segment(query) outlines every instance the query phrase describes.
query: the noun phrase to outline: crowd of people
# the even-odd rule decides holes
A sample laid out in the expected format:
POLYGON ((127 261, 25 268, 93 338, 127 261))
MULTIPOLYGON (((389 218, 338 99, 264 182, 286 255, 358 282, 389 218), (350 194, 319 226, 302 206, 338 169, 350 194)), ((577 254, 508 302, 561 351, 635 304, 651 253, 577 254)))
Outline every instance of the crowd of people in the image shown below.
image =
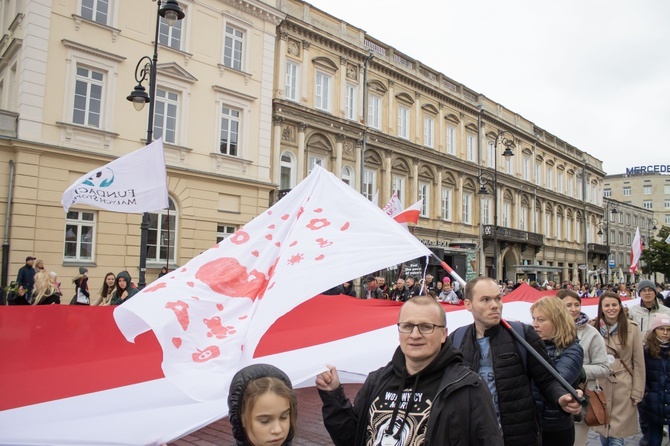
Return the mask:
MULTIPOLYGON (((670 310, 662 303, 665 297, 651 280, 641 280, 632 291, 632 297, 640 297, 640 303, 625 310, 620 293, 605 288, 598 298, 597 316, 591 320, 582 310, 580 290, 561 285, 558 293, 538 299, 529 309, 533 324, 511 323, 507 329, 502 322, 502 287, 493 279, 482 277, 471 280, 464 288, 464 306, 473 315, 474 323, 448 334, 446 313, 436 298, 445 289, 444 282, 425 294, 419 292, 409 296, 414 281, 398 280, 388 293, 376 277, 367 277, 366 298, 386 298, 403 301, 398 317, 399 346, 386 366, 370 373, 352 402, 344 392, 336 366, 328 365, 327 370, 317 376, 315 383, 322 401, 323 422, 335 446, 440 444, 445 445, 586 445, 590 428, 598 434, 602 445, 624 445, 624 439, 642 431, 644 445, 659 446, 670 417, 670 310), (605 425, 589 426, 584 422, 585 406, 581 405, 582 389, 599 390, 605 395, 609 419, 605 425), (561 376, 573 389, 563 386, 551 372, 561 376)), ((289 444, 295 434, 297 410, 288 382, 284 381, 284 393, 266 396, 276 402, 259 409, 253 403, 246 407, 237 403, 243 396, 240 378, 236 377, 231 387, 230 418, 238 445, 289 444), (264 441, 253 442, 262 433, 254 430, 253 415, 258 410, 260 419, 266 420, 264 441)), ((275 376, 282 371, 270 369, 270 374, 275 376)), ((423 286, 431 282, 427 276, 423 286)))
MULTIPOLYGON (((75 290, 73 297, 68 301, 63 301, 64 296, 56 272, 47 272, 43 260, 28 255, 24 264, 18 271, 17 278, 6 295, 7 303, 11 305, 43 305, 67 303, 71 305, 104 306, 121 304, 139 292, 137 285, 133 282, 128 271, 122 271, 117 274, 110 272, 106 274, 99 292, 92 292, 89 288, 88 268, 81 266, 78 270, 78 274, 71 280, 75 290)), ((163 267, 159 274, 159 278, 168 273, 167 267, 163 267)))

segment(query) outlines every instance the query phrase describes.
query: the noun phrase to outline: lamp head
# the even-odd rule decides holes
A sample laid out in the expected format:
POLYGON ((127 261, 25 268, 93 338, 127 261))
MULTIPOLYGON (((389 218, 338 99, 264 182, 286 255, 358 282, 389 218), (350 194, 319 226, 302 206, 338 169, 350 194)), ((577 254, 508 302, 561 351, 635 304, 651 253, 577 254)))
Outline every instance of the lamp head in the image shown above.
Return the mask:
POLYGON ((618 213, 617 209, 613 207, 611 210, 611 214, 618 214, 618 213))
POLYGON ((597 235, 602 236, 603 236, 603 232, 601 228, 600 227, 597 233, 597 235))
POLYGON ((164 18, 168 26, 172 27, 177 21, 183 19, 185 15, 184 11, 180 7, 176 0, 166 0, 164 5, 163 5, 158 12, 159 15, 164 18))
POLYGON ((146 93, 146 89, 141 84, 137 84, 134 88, 130 95, 127 96, 127 100, 133 103, 133 105, 137 111, 141 111, 143 108, 145 103, 149 103, 150 99, 149 95, 146 93))
POLYGON ((481 183, 480 187, 479 194, 484 195, 488 195, 489 193, 489 192, 483 183, 482 185, 481 183))
POLYGON ((503 158, 504 156, 506 160, 509 160, 514 154, 510 147, 508 146, 503 153, 503 158))

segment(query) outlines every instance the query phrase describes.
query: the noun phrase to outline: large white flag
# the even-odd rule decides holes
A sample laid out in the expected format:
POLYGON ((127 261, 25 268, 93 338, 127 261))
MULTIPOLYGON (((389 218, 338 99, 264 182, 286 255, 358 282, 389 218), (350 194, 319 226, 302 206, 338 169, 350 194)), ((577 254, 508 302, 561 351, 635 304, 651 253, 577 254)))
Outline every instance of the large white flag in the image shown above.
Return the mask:
MULTIPOLYGON (((136 296, 116 309, 114 315, 121 332, 131 341, 142 332, 152 329, 163 350, 163 368, 166 378, 192 397, 203 401, 225 397, 230 380, 235 371, 251 362, 259 340, 275 321, 294 307, 320 293, 353 278, 419 257, 432 255, 428 248, 386 215, 383 211, 332 174, 317 166, 305 180, 273 206, 216 246, 188 262, 184 267, 155 281, 136 296)), ((314 364, 304 362, 299 365, 307 369, 297 372, 306 376, 318 372, 314 364)))
POLYGON ((86 174, 73 183, 63 194, 61 202, 66 212, 75 204, 84 204, 114 212, 131 213, 139 213, 159 210, 168 208, 168 196, 166 172, 162 138, 141 149, 132 152, 86 174))
POLYGON ((643 248, 639 227, 635 229, 636 231, 635 237, 632 243, 631 249, 630 266, 629 272, 632 274, 636 272, 639 266, 639 261, 643 248))

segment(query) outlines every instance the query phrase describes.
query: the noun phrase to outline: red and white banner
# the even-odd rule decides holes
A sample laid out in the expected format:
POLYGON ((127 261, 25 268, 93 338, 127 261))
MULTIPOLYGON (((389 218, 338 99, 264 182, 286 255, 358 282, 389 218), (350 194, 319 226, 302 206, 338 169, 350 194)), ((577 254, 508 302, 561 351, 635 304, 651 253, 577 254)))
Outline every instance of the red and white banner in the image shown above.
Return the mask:
POLYGON ((631 248, 630 266, 629 271, 632 275, 636 272, 639 267, 639 261, 642 253, 643 247, 639 227, 637 227, 636 232, 631 248))
POLYGON ((383 207, 383 211, 391 217, 393 217, 402 211, 403 207, 396 193, 394 192, 388 203, 383 207))
MULTIPOLYGON (((0 307, 0 407, 0 445, 159 445, 170 442, 225 416, 228 408, 224 397, 205 402, 194 400, 166 378, 161 366, 162 346, 152 331, 138 336, 133 344, 127 342, 115 324, 111 307, 53 306, 0 307)), ((318 296, 302 303, 275 321, 261 338, 251 361, 271 363, 286 371, 296 387, 313 387, 314 377, 329 363, 337 366, 343 382, 362 382, 369 372, 387 364, 398 344, 397 320, 400 303, 380 300, 364 300, 341 296, 318 296)), ((505 319, 530 322, 530 304, 548 293, 523 285, 503 298, 505 319)), ((463 305, 444 305, 449 332, 472 322, 472 318, 463 305)), ((594 317, 597 311, 598 298, 582 299, 584 312, 594 317)), ((638 299, 625 301, 624 306, 638 303, 638 299)))
POLYGON ((131 213, 138 213, 156 211, 168 208, 168 194, 166 168, 164 158, 163 142, 161 138, 142 148, 119 158, 86 174, 73 183, 63 194, 61 202, 66 212, 72 206, 78 204, 84 204, 114 212, 131 213))

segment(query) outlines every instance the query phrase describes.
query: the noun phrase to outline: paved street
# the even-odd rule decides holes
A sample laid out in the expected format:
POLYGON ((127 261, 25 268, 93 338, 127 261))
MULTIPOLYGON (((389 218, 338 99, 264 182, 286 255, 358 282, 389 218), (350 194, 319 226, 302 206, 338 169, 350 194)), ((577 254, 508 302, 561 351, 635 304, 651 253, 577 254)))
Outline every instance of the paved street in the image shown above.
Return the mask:
MULTIPOLYGON (((323 446, 332 445, 330 438, 322 423, 321 410, 321 404, 315 388, 297 389, 299 413, 299 423, 297 435, 293 442, 293 446, 323 446)), ((229 445, 234 444, 230 426, 227 417, 170 444, 172 446, 200 446, 229 445)), ((352 399, 360 387, 360 383, 345 385, 346 394, 352 399)), ((601 446, 596 434, 592 432, 587 446, 601 446)), ((637 446, 640 437, 636 436, 625 440, 625 446, 637 446)), ((663 442, 664 446, 669 444, 667 437, 663 442)))

